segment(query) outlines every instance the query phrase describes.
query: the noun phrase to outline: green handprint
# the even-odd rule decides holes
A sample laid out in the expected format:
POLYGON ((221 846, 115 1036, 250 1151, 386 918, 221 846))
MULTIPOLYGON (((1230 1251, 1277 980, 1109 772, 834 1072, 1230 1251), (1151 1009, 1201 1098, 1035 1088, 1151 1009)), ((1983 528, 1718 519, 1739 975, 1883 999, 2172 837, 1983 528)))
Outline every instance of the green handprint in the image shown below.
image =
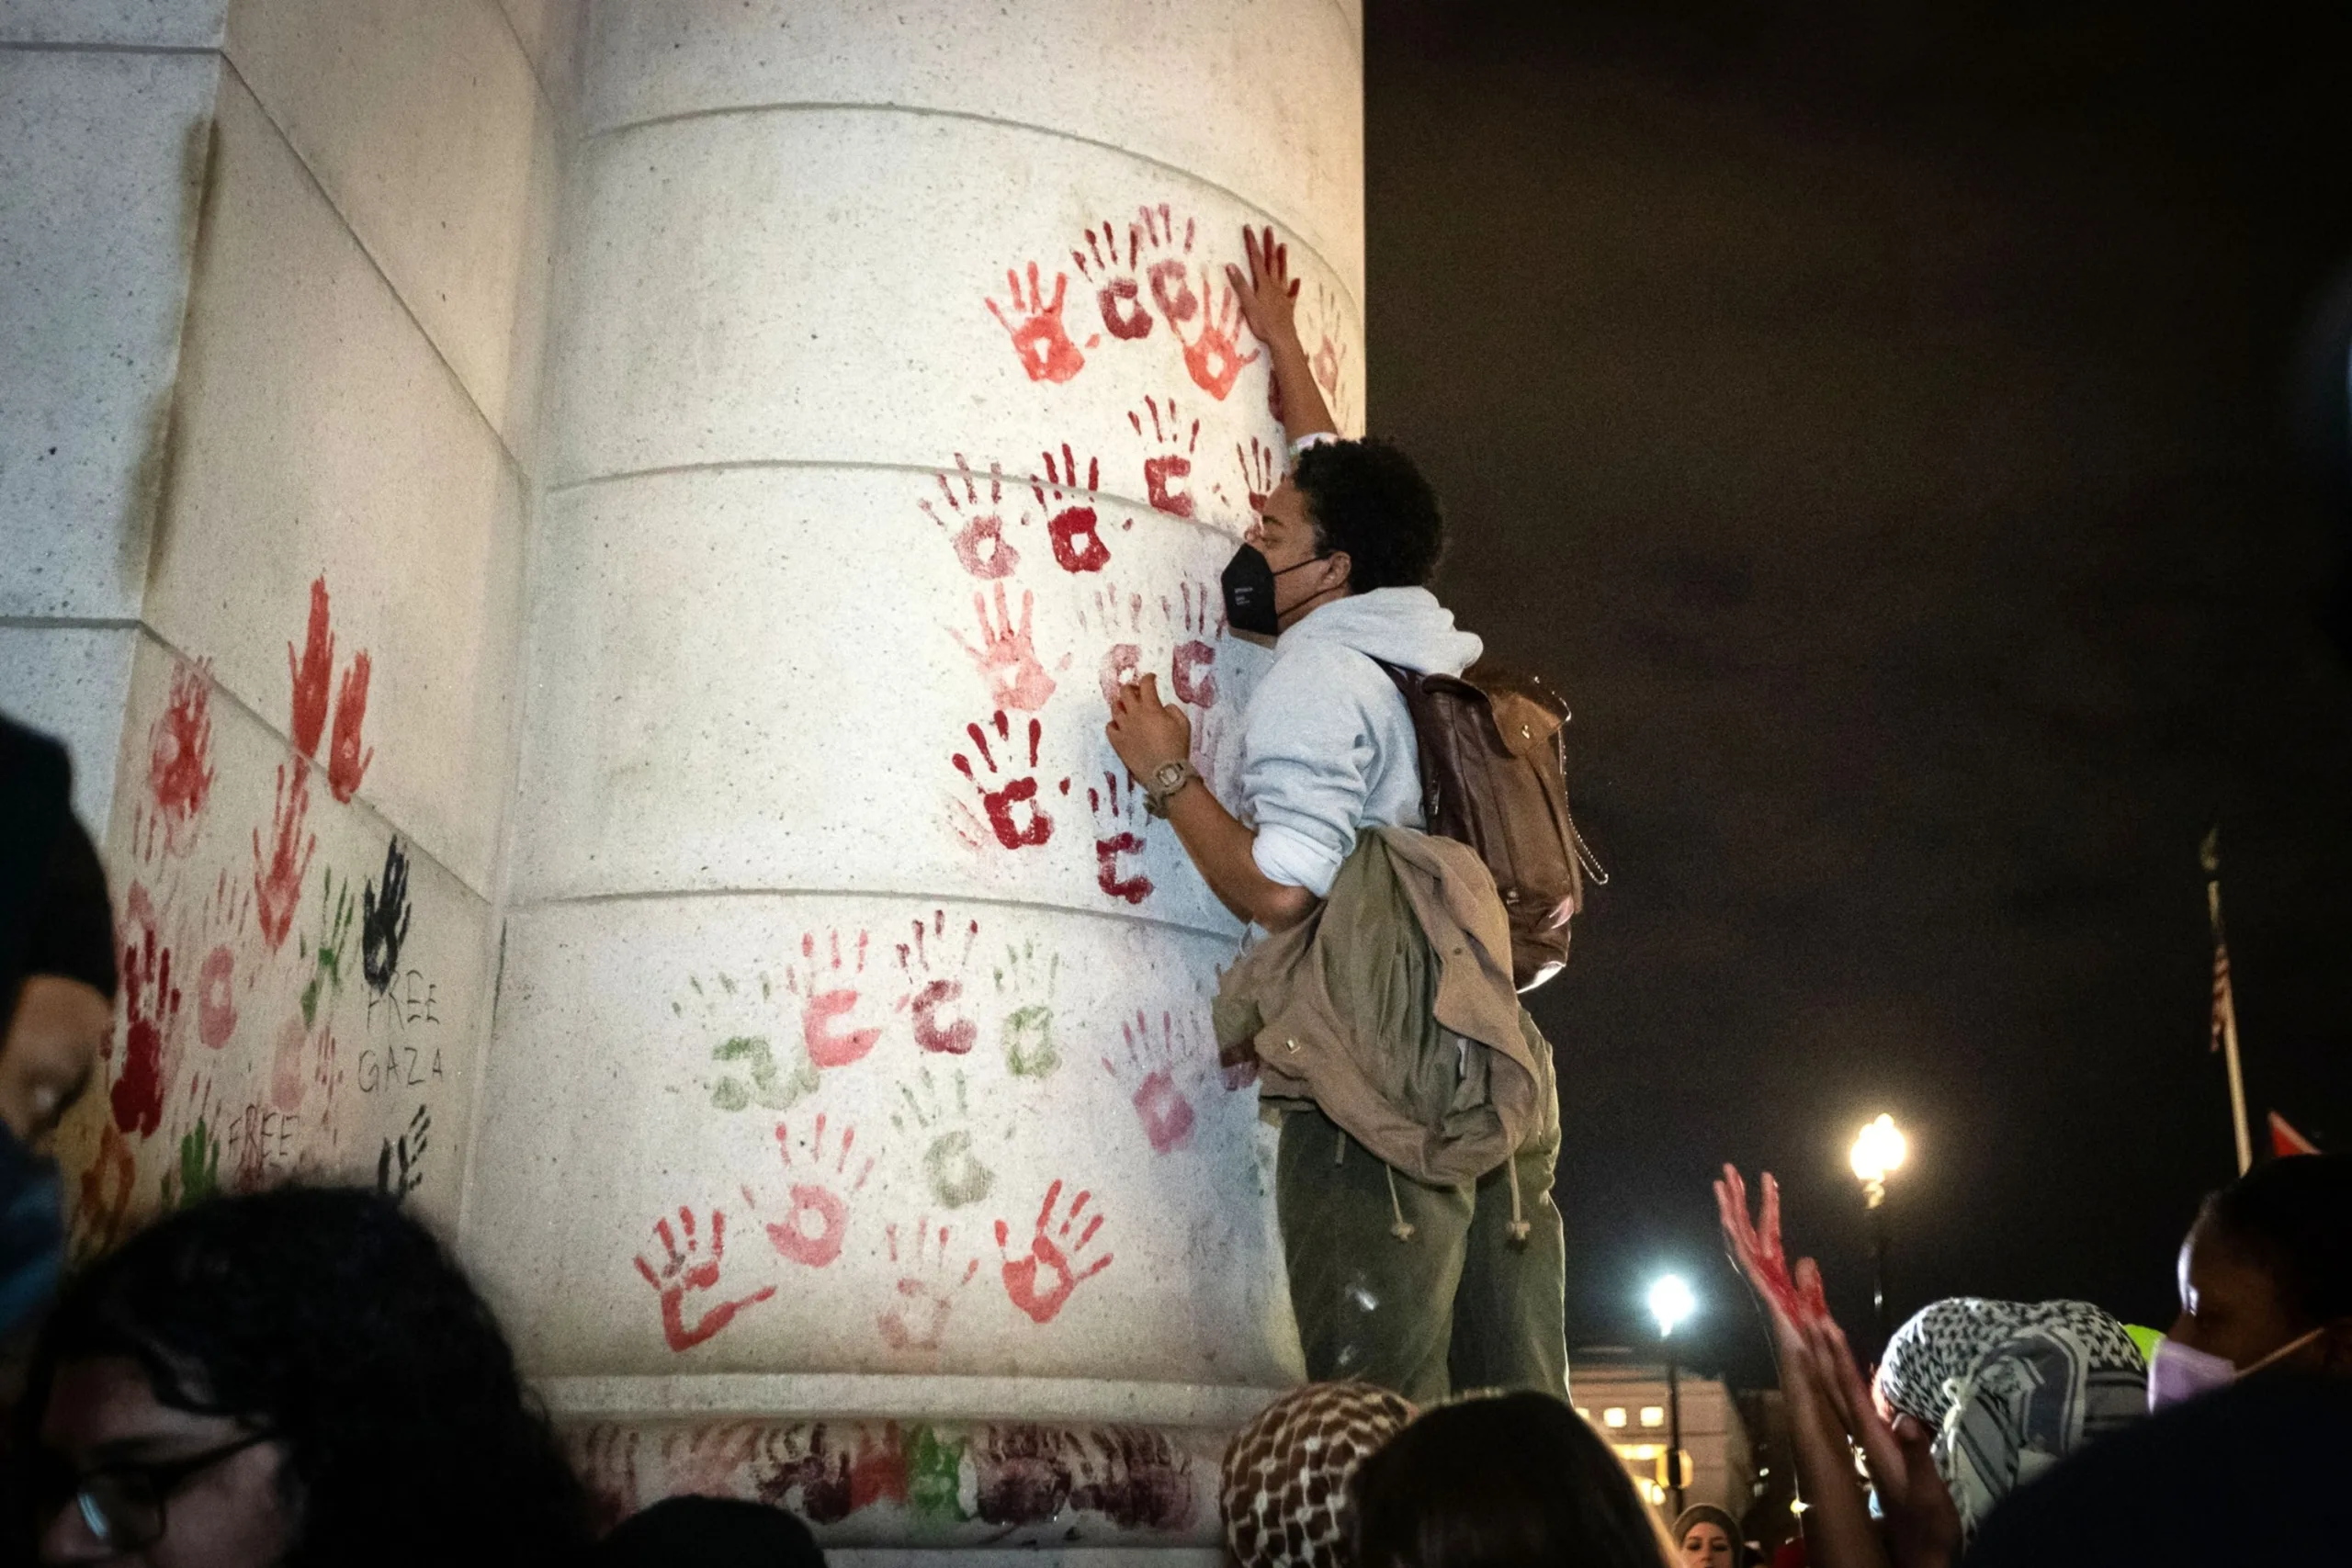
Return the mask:
POLYGON ((314 970, 300 998, 306 1027, 314 1023, 319 1002, 328 990, 339 993, 341 987, 341 961, 345 952, 355 913, 352 890, 347 881, 338 899, 334 894, 331 867, 323 874, 321 909, 322 929, 314 947, 314 970))
POLYGON ((216 1194, 220 1189, 218 1170, 220 1149, 218 1139, 212 1136, 204 1119, 199 1117, 193 1129, 181 1138, 178 1152, 179 1168, 176 1173, 166 1171, 163 1183, 163 1202, 167 1211, 192 1205, 216 1194))
POLYGON ((731 1076, 719 1077, 711 1087, 712 1104, 722 1111, 741 1111, 755 1105, 773 1111, 787 1110, 819 1087, 819 1073, 803 1052, 794 1060, 789 1077, 779 1077, 769 1040, 757 1036, 733 1036, 712 1048, 712 1060, 721 1063, 742 1063, 748 1065, 749 1083, 731 1076))
POLYGON ((1060 959, 1058 953, 1039 956, 1033 942, 1025 942, 1016 948, 1008 948, 1006 963, 992 972, 999 994, 1021 1004, 1001 1020, 1001 1042, 1008 1070, 1017 1077, 1043 1079, 1052 1075, 1061 1064, 1053 1036, 1054 1012, 1050 1001, 1057 986, 1060 959))
MULTIPOLYGON (((985 1199, 993 1187, 994 1173, 975 1155, 970 1129, 957 1125, 932 1136, 921 1159, 926 1182, 934 1199, 949 1210, 985 1199)), ((891 1114, 893 1126, 932 1134, 938 1124, 951 1117, 960 1122, 968 1115, 965 1077, 960 1069, 953 1074, 954 1107, 946 1106, 928 1068, 923 1068, 916 1085, 901 1084, 900 1092, 908 1110, 891 1114)))

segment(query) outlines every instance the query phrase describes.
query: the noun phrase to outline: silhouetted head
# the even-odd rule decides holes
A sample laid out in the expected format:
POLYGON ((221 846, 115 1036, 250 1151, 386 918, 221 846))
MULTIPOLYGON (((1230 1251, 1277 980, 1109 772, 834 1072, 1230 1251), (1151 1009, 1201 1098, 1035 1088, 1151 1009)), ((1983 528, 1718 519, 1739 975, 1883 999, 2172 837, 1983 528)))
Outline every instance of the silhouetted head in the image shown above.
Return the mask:
POLYGON ((2310 1334, 2318 1337, 2280 1363, 2302 1371, 2352 1377, 2352 1156, 2320 1155, 2272 1159, 2209 1196, 2181 1248, 2177 1263, 2181 1312, 2166 1337, 2247 1368, 2310 1334))
POLYGON ((674 1564, 695 1568, 822 1568, 824 1558, 805 1523, 784 1510, 744 1500, 684 1495, 658 1502, 620 1523, 599 1542, 588 1558, 588 1568, 669 1568, 674 1564))

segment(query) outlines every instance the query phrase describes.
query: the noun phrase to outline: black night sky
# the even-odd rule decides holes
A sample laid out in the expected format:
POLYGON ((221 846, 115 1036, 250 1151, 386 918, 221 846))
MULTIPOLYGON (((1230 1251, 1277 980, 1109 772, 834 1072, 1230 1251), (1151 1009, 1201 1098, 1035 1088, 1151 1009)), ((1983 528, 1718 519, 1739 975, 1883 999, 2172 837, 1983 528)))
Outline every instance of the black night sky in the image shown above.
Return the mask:
POLYGON ((2218 807, 2252 1114, 2276 1108, 2330 1147, 2351 1144, 2352 675, 2322 628, 2335 536, 2294 437, 2297 347, 2352 249, 2352 63, 2346 30, 2257 6, 1898 0, 1633 0, 1544 8, 1374 3, 1366 20, 1371 423, 1417 455, 1446 500, 1454 539, 1440 589, 1496 654, 1551 673, 1574 701, 1572 798, 1614 879, 1580 923, 1576 959, 1534 1007, 1563 1063, 1572 1343, 1630 1341, 1647 1275, 1679 1266, 1713 1310, 1694 1326, 1701 1357, 1750 1381, 1768 1373, 1761 1337, 1715 1242, 1707 1177, 1724 1158, 1783 1179, 1793 1246, 1821 1255, 1842 1317, 1867 1327, 1866 1231, 1844 1151, 1867 1114, 1890 1109, 1914 1136, 1895 1192, 1897 1311, 1945 1293, 2090 1297, 2137 1322, 2170 1321, 2172 1252, 2199 1194, 2233 1171, 2223 1074, 2206 1048, 2210 958, 2197 840, 2218 807))

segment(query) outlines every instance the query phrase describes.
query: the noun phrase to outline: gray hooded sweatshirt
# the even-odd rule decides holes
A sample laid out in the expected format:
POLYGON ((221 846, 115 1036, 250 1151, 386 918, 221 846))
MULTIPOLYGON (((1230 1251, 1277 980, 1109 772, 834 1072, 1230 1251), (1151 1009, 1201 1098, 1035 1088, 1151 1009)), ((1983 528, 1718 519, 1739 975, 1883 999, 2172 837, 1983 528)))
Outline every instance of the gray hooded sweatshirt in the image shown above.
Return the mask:
POLYGON ((1267 878, 1325 897, 1362 829, 1377 826, 1419 829, 1423 826, 1415 734, 1405 701, 1374 658, 1420 673, 1460 674, 1484 651, 1480 638, 1456 628, 1453 615, 1424 588, 1383 588, 1319 605, 1281 635, 1272 661, 1252 695, 1243 727, 1240 818, 1255 826, 1254 860, 1267 878))

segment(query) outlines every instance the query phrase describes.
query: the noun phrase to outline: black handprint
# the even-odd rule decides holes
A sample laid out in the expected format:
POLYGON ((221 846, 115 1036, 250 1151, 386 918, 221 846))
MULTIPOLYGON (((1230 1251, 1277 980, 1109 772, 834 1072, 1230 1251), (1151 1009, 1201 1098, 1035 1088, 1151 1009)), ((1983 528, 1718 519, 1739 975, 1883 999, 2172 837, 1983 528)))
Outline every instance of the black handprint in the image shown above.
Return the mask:
POLYGON ((380 995, 388 990, 398 971, 401 948, 406 939, 413 911, 407 900, 408 863, 396 836, 388 841, 380 900, 372 882, 363 888, 362 953, 364 974, 369 988, 380 995))
POLYGON ((397 1139, 385 1139, 379 1156, 377 1177, 377 1190, 400 1201, 422 1183, 421 1160, 429 1145, 430 1108, 421 1103, 412 1119, 408 1131, 397 1139))

